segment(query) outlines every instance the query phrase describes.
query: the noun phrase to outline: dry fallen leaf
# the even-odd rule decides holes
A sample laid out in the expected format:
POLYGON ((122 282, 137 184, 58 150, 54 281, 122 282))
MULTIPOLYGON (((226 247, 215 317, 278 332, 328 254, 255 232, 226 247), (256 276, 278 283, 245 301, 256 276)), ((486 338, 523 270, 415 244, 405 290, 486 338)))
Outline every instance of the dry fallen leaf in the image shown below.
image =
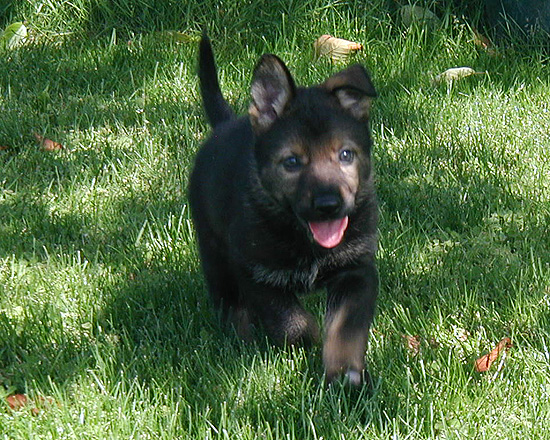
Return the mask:
POLYGON ((417 336, 403 335, 403 338, 405 342, 406 347, 410 353, 414 356, 416 356, 420 351, 421 342, 419 337, 417 336))
POLYGON ((9 146, 1 145, 0 146, 0 151, 5 151, 10 149, 10 147, 9 146))
POLYGON ((486 74, 486 72, 477 72, 473 69, 469 67, 459 67, 455 68, 450 68, 439 74, 434 78, 433 82, 436 84, 440 84, 444 82, 449 83, 472 75, 479 74, 486 74))
POLYGON ((37 141, 40 145, 43 150, 46 151, 55 151, 63 149, 63 145, 59 143, 46 138, 38 133, 34 133, 34 136, 37 141))
POLYGON ((474 44, 482 49, 484 49, 489 55, 494 56, 496 55, 496 51, 494 46, 490 39, 485 36, 478 31, 475 27, 472 31, 473 31, 474 37, 474 44))
POLYGON ((492 351, 476 360, 475 365, 475 370, 478 372, 484 372, 488 371, 492 364, 498 357, 500 353, 504 350, 508 350, 512 346, 511 339, 507 337, 502 339, 492 351))
POLYGON ((17 410, 21 409, 27 405, 28 400, 25 394, 13 394, 5 398, 9 406, 12 410, 17 410))
POLYGON ((12 410, 16 411, 24 409, 31 406, 30 411, 33 416, 38 416, 42 409, 47 408, 53 404, 54 402, 53 398, 49 397, 38 396, 34 400, 30 400, 25 394, 13 394, 5 398, 8 405, 12 410))
POLYGON ((364 49, 360 43, 356 43, 348 40, 334 37, 330 35, 323 35, 314 42, 315 53, 317 57, 323 56, 330 57, 333 62, 339 62, 346 61, 351 53, 364 49))

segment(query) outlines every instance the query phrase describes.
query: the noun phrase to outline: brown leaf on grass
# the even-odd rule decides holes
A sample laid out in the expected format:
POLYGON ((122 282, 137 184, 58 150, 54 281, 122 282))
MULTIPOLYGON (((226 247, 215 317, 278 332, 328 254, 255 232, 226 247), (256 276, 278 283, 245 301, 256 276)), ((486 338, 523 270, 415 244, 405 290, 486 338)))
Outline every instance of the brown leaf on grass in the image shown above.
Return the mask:
POLYGON ((478 31, 478 30, 474 28, 473 30, 474 38, 474 44, 480 48, 485 50, 489 55, 494 56, 496 55, 496 51, 494 46, 490 39, 485 36, 478 31))
POLYGON ((26 395, 22 394, 13 394, 5 398, 8 404, 8 406, 13 410, 19 410, 23 408, 27 405, 28 400, 26 395))
POLYGON ((488 371, 492 364, 498 357, 501 352, 508 349, 512 346, 511 339, 507 337, 502 339, 492 351, 476 360, 475 365, 475 370, 478 372, 484 372, 488 371))
POLYGON ((487 37, 480 33, 477 29, 473 29, 474 39, 474 43, 479 47, 486 49, 493 46, 491 42, 487 37))
POLYGON ((34 133, 34 136, 37 141, 42 149, 42 150, 47 151, 55 151, 63 149, 63 145, 57 142, 51 140, 37 133, 34 133))
POLYGON ((5 145, 0 145, 0 151, 6 151, 10 149, 10 147, 5 145))
POLYGON ((410 353, 414 356, 415 356, 419 353, 420 349, 421 342, 419 337, 417 336, 403 335, 403 338, 405 342, 406 347, 410 353))
POLYGON ((8 405, 12 410, 17 411, 30 407, 30 411, 33 416, 38 416, 41 410, 50 406, 54 403, 53 398, 49 397, 38 396, 33 400, 29 399, 25 394, 13 394, 5 398, 8 405))
POLYGON ((346 61, 350 54, 363 49, 363 47, 360 43, 356 43, 348 40, 334 37, 330 35, 323 35, 314 42, 315 53, 317 57, 323 56, 330 57, 333 62, 346 61))

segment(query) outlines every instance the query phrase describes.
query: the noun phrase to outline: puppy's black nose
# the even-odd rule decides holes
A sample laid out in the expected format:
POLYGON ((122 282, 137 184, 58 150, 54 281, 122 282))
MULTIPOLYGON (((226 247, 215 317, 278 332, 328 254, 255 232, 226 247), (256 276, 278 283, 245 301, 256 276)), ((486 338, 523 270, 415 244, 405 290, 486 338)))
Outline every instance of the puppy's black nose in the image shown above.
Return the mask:
POLYGON ((314 210, 316 214, 326 216, 337 214, 340 210, 342 206, 342 199, 340 195, 336 194, 322 194, 314 197, 312 205, 314 210))

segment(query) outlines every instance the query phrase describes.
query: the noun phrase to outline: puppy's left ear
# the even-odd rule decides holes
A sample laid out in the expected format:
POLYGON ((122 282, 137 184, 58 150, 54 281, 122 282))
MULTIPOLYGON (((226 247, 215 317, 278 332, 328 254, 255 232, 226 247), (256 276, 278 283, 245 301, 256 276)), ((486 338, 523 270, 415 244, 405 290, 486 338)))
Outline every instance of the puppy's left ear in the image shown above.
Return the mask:
POLYGON ((252 101, 249 108, 249 115, 254 131, 259 134, 264 132, 269 129, 278 118, 282 115, 288 104, 295 97, 296 89, 294 81, 286 65, 275 55, 267 54, 262 56, 254 71, 251 87, 251 95, 252 101))
POLYGON ((327 90, 337 98, 341 106, 353 116, 360 120, 364 120, 369 119, 371 103, 373 99, 377 97, 377 93, 367 72, 361 65, 355 65, 328 78, 321 86, 327 90))

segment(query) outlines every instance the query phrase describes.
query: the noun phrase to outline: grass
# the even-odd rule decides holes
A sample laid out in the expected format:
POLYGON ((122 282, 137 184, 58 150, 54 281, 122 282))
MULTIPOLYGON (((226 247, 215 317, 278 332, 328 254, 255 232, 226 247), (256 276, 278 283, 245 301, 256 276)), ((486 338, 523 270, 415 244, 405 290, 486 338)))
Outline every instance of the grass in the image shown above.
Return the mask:
MULTIPOLYGON (((5 439, 80 438, 373 439, 550 438, 550 351, 550 89, 546 52, 503 43, 495 56, 477 47, 468 22, 443 3, 431 4, 443 19, 440 29, 402 28, 385 2, 285 1, 273 6, 251 1, 172 2, 168 0, 42 2, 31 0, 0 7, 0 27, 24 19, 30 34, 27 44, 12 50, 0 49, 0 144, 10 147, 0 154, 0 435, 5 439), (326 32, 362 42, 366 49, 354 59, 369 67, 379 91, 372 122, 381 216, 379 264, 382 291, 366 360, 375 382, 373 391, 322 387, 320 349, 277 348, 264 341, 249 345, 221 329, 205 295, 186 200, 186 181, 194 153, 209 131, 199 103, 195 72, 196 44, 202 25, 209 27, 218 57, 222 86, 228 99, 242 112, 247 107, 249 75, 258 56, 269 50, 284 58, 300 83, 317 83, 338 68, 325 62, 312 62, 311 42, 326 32), (507 335, 514 343, 502 366, 483 374, 474 372, 473 362, 507 335), (433 86, 430 78, 448 68, 465 65, 487 73, 448 85, 433 86), (37 147, 33 132, 64 144, 64 150, 47 152, 37 147), (33 403, 13 412, 4 397, 16 393, 25 393, 33 403), (165 31, 182 30, 185 42, 177 43, 165 31), (417 338, 419 349, 407 348, 406 336, 417 338)), ((305 299, 321 319, 323 293, 305 299)))

